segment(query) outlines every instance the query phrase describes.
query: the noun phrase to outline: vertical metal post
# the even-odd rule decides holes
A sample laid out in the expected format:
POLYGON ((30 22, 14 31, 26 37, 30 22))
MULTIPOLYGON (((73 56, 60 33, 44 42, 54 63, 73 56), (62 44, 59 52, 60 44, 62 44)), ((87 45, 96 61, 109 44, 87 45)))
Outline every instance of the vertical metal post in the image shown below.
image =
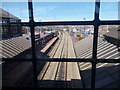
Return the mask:
MULTIPOLYGON (((94 18, 95 16, 94 23, 94 32, 93 45, 93 52, 92 57, 93 59, 97 59, 97 45, 98 39, 98 35, 99 21, 100 23, 99 16, 100 4, 100 0, 96 0, 95 5, 95 12, 94 16, 95 14, 94 18)), ((91 83, 91 89, 95 89, 95 85, 96 73, 96 63, 94 62, 92 62, 92 71, 91 76, 92 76, 91 80, 92 78, 91 83)))
MULTIPOLYGON (((118 42, 117 43, 118 47, 118 51, 120 52, 120 25, 119 24, 118 31, 118 42)), ((118 3, 118 20, 120 20, 120 0, 118 3)), ((118 75, 117 86, 118 84, 118 89, 120 89, 120 80, 119 82, 120 78, 120 76, 119 78, 120 74, 119 71, 117 77, 118 75)), ((120 66, 118 64, 118 70, 120 70, 120 66)), ((118 52, 118 56, 120 56, 120 53, 119 54, 118 52)), ((119 58, 120 60, 120 57, 119 58)))
POLYGON ((34 79, 35 84, 34 82, 35 87, 37 87, 37 64, 36 66, 37 62, 36 54, 35 47, 35 31, 34 33, 35 29, 34 31, 35 24, 34 20, 33 11, 32 0, 28 0, 28 4, 29 14, 29 24, 31 32, 31 37, 32 51, 32 58, 33 62, 32 60, 33 65, 34 79))
POLYGON ((95 85, 96 75, 96 63, 92 62, 92 70, 91 77, 92 75, 91 80, 91 89, 95 90, 93 89, 95 89, 95 85))
MULTIPOLYGON (((8 24, 8 34, 11 34, 11 32, 10 25, 11 27, 10 22, 10 17, 7 22, 8 24)), ((2 21, 2 23, 3 23, 3 22, 2 21)))
POLYGON ((94 32, 93 45, 93 50, 92 57, 93 59, 97 59, 97 48, 98 36, 98 32, 99 26, 98 25, 94 25, 94 32))

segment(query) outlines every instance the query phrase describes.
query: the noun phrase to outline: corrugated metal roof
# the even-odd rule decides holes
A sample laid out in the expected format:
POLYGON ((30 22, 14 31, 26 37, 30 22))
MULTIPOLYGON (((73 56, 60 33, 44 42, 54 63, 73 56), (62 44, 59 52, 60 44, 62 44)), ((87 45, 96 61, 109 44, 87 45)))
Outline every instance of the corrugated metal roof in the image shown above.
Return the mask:
POLYGON ((13 38, 5 40, 1 40, 0 43, 0 47, 1 45, 0 52, 1 50, 0 56, 2 56, 2 58, 12 58, 17 55, 30 48, 31 46, 31 41, 26 39, 25 37, 16 37, 14 38, 13 38))
POLYGON ((111 30, 111 31, 105 34, 105 36, 113 37, 114 38, 118 39, 118 35, 119 37, 120 35, 119 36, 120 33, 118 33, 118 29, 114 29, 116 30, 111 30))
MULTIPOLYGON (((118 85, 118 79, 120 83, 120 78, 117 76, 120 75, 120 64, 118 63, 99 63, 97 64, 96 75, 96 88, 116 88, 120 87, 118 85)), ((97 55, 98 53, 97 57, 99 58, 110 59, 120 59, 120 52, 118 52, 118 50, 116 46, 103 40, 103 38, 98 38, 98 46, 97 51, 98 49, 97 55)), ((74 46, 77 58, 92 58, 93 38, 93 36, 90 36, 74 44, 74 46)), ((79 64, 81 72, 81 73, 83 80, 84 83, 86 88, 90 88, 91 82, 91 67, 92 67, 91 63, 87 63, 81 62, 79 64)))

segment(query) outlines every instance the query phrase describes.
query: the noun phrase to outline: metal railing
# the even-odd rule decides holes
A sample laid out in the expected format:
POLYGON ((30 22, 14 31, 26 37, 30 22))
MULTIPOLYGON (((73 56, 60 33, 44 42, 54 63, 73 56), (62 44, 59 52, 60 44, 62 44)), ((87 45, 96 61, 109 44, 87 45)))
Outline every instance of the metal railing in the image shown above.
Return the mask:
MULTIPOLYGON (((29 22, 20 22, 18 23, 22 25, 23 26, 29 26, 31 30, 31 36, 32 52, 32 59, 10 59, 6 58, 6 59, 4 58, 1 60, 6 61, 23 61, 27 62, 29 61, 33 63, 34 79, 35 83, 35 87, 37 87, 37 68, 36 64, 38 60, 43 61, 60 62, 58 61, 63 62, 90 62, 92 65, 91 82, 91 88, 94 89, 95 89, 95 85, 96 73, 96 64, 99 63, 120 63, 120 60, 118 59, 97 59, 97 51, 98 35, 98 29, 100 25, 120 25, 120 20, 105 20, 101 21, 99 18, 100 6, 100 0, 96 0, 95 5, 94 20, 92 21, 68 21, 52 22, 35 22, 34 20, 33 11, 32 0, 28 0, 29 17, 29 22), (44 58, 38 59, 36 58, 35 45, 35 35, 34 31, 35 31, 34 27, 37 26, 45 26, 47 25, 93 25, 94 27, 94 31, 93 44, 93 48, 92 57, 91 59, 87 59, 81 58, 82 59, 68 58, 70 59, 64 58, 44 58)), ((17 23, 11 23, 14 24, 19 24, 17 23)))

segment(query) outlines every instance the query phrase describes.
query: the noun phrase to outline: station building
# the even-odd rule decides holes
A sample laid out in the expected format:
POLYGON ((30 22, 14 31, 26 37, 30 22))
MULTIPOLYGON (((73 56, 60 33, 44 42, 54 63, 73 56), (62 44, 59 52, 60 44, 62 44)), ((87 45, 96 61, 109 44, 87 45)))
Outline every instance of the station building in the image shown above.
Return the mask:
POLYGON ((1 39, 5 39, 14 37, 21 36, 22 35, 22 31, 21 26, 20 24, 14 25, 10 23, 19 22, 17 23, 22 22, 20 21, 22 20, 8 12, 1 8, 0 9, 0 32, 2 35, 1 34, 1 39))

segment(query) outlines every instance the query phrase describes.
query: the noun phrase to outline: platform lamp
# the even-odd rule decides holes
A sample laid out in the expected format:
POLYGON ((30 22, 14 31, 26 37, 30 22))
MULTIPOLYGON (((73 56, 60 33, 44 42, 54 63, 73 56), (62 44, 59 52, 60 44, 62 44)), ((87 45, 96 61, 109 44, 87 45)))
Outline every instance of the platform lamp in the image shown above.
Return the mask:
MULTIPOLYGON (((85 37, 86 28, 85 24, 84 27, 84 35, 85 37)), ((87 18, 83 18, 85 22, 86 19, 87 18)))

